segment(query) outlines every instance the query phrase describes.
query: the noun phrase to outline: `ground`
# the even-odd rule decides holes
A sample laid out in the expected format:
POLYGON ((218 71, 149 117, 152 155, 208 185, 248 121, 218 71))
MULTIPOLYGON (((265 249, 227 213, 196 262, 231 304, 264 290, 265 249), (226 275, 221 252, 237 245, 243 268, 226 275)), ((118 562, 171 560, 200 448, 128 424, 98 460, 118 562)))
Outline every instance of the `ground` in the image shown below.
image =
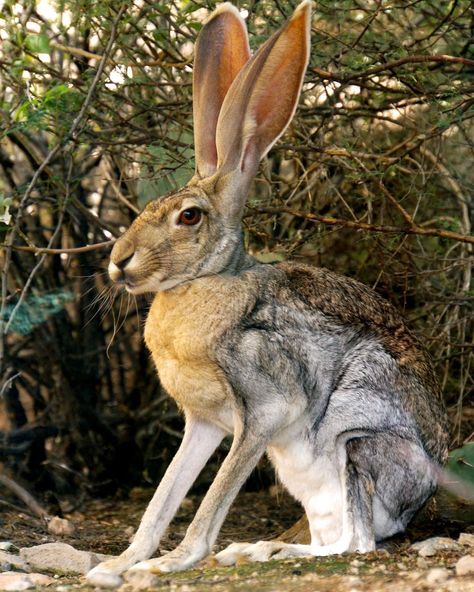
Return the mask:
MULTIPOLYGON (((391 541, 382 548, 367 555, 347 555, 305 560, 272 561, 265 564, 246 563, 233 568, 216 567, 211 560, 193 570, 174 575, 167 574, 159 577, 154 589, 167 589, 179 592, 230 592, 235 591, 274 592, 284 590, 290 592, 370 592, 381 591, 396 592, 425 591, 474 592, 474 576, 456 576, 454 566, 461 556, 474 552, 473 548, 438 553, 433 557, 423 558, 409 548, 412 542, 434 536, 450 536, 456 539, 460 532, 474 532, 472 508, 458 503, 448 502, 442 494, 429 507, 404 536, 391 541), (429 574, 435 566, 449 569, 448 579, 441 583, 431 583, 429 574)), ((75 548, 116 555, 126 546, 153 491, 136 489, 129 495, 106 500, 85 502, 65 515, 77 527, 74 535, 60 538, 50 535, 40 521, 4 502, 0 508, 0 539, 12 541, 17 547, 35 545, 56 540, 71 543, 75 548)), ((254 541, 273 538, 291 526, 301 514, 300 508, 279 490, 277 495, 265 492, 241 494, 235 503, 222 530, 218 543, 220 549, 233 541, 254 541)), ((199 502, 198 498, 187 498, 166 537, 163 541, 159 551, 170 550, 180 541, 199 502)), ((73 591, 87 592, 92 589, 84 584, 83 579, 59 576, 57 581, 60 592, 73 591)))

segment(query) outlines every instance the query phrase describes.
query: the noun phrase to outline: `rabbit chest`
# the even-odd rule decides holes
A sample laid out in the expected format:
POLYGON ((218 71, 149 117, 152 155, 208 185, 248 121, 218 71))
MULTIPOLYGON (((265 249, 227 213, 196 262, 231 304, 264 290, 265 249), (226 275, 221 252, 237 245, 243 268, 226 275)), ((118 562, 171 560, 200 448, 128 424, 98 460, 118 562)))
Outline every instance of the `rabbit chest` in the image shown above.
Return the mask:
POLYGON ((150 350, 162 384, 168 393, 182 408, 191 410, 195 413, 208 415, 229 411, 233 399, 231 386, 215 360, 214 351, 215 345, 224 332, 230 329, 240 318, 248 297, 239 288, 237 281, 218 278, 205 278, 156 295, 149 312, 145 328, 145 341, 150 350))

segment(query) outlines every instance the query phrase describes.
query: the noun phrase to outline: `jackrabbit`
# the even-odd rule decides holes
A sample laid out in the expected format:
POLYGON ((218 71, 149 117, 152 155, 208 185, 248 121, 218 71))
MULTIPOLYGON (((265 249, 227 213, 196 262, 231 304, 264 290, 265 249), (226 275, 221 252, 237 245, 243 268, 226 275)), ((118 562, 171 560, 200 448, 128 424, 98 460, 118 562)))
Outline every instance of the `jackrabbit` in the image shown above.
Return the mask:
POLYGON ((295 111, 310 52, 310 0, 303 0, 289 21, 251 57, 245 25, 236 8, 226 2, 216 9, 202 28, 196 45, 193 84, 196 160, 196 173, 186 187, 150 202, 112 249, 109 277, 132 293, 157 292, 146 321, 145 340, 153 356, 161 383, 182 409, 187 422, 183 441, 148 507, 130 547, 118 557, 97 565, 87 576, 93 585, 119 586, 121 573, 131 568, 167 572, 185 570, 209 554, 232 501, 262 455, 267 452, 283 484, 304 507, 310 525, 311 545, 293 545, 276 542, 236 543, 216 555, 218 561, 229 566, 241 555, 256 560, 374 550, 376 542, 403 530, 414 514, 435 491, 437 466, 445 458, 447 441, 446 420, 439 388, 427 354, 406 327, 399 313, 368 287, 329 271, 295 263, 261 264, 251 257, 243 249, 241 222, 246 196, 261 159, 285 130, 295 111), (149 560, 188 489, 222 439, 233 433, 233 445, 179 546, 169 554, 149 560))

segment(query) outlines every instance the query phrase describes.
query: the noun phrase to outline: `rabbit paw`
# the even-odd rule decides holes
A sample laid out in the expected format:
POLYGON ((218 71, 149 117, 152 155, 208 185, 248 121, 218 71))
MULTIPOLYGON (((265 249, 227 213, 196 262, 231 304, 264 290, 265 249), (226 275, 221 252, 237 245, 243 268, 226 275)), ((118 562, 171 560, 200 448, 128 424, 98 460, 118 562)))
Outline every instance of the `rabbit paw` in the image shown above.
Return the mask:
POLYGON ((271 559, 285 547, 285 543, 274 541, 260 541, 256 543, 233 543, 216 555, 216 560, 222 565, 230 566, 243 561, 265 562, 271 559))
POLYGON ((264 562, 273 559, 284 559, 298 557, 311 557, 310 547, 305 545, 292 545, 277 541, 260 541, 254 544, 246 543, 233 543, 216 555, 216 560, 222 565, 230 566, 244 561, 264 562))
POLYGON ((100 563, 87 573, 86 578, 87 583, 95 586, 107 588, 117 588, 122 585, 123 581, 119 574, 122 573, 127 566, 121 566, 118 560, 119 558, 113 559, 100 563))
POLYGON ((165 573, 183 571, 192 568, 195 564, 206 556, 208 552, 194 551, 177 547, 176 549, 158 558, 155 558, 140 562, 130 568, 130 571, 140 571, 138 570, 148 571, 152 573, 165 573))

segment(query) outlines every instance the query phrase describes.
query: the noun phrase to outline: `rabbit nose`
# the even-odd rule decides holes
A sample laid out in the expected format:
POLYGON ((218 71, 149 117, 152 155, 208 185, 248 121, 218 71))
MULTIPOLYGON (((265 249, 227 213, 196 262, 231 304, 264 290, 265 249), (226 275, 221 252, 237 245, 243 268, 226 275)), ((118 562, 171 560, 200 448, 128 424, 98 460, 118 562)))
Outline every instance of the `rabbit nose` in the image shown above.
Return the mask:
POLYGON ((130 254, 131 255, 126 256, 121 259, 114 259, 113 262, 117 268, 118 267, 121 271, 125 271, 124 270, 127 265, 131 260, 133 257, 134 253, 130 254))
POLYGON ((112 250, 108 271, 109 271, 109 275, 112 281, 121 283, 125 281, 125 269, 132 259, 135 253, 135 248, 131 242, 119 240, 117 242, 112 250))

